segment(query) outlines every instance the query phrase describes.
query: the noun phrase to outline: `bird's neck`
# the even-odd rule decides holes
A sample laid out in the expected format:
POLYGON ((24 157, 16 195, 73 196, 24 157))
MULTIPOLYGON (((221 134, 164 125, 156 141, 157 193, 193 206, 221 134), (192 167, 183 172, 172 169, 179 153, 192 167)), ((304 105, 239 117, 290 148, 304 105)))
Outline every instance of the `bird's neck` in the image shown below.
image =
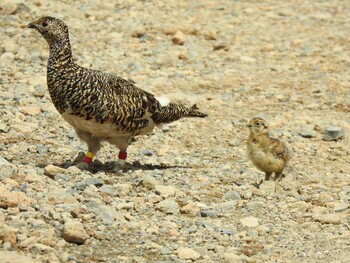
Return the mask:
POLYGON ((269 138, 268 133, 263 133, 257 134, 253 132, 250 132, 249 137, 250 140, 258 142, 262 142, 268 140, 269 140, 269 138))
POLYGON ((71 47, 69 40, 69 39, 61 43, 50 43, 49 48, 50 46, 50 51, 48 63, 48 66, 57 68, 70 66, 74 65, 74 64, 71 47))

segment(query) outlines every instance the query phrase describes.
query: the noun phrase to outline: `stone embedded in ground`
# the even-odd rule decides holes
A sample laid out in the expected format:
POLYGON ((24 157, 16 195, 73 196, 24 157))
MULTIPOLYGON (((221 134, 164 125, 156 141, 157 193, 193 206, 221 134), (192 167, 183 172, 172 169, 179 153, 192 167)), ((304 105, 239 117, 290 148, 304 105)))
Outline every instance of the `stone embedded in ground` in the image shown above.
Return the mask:
POLYGON ((337 213, 338 214, 317 214, 313 215, 313 219, 321 223, 328 224, 339 224, 343 221, 342 220, 341 216, 337 213))
POLYGON ((186 260, 196 260, 200 258, 200 254, 195 250, 191 248, 186 248, 182 247, 177 250, 178 257, 181 259, 186 260))
POLYGON ((13 227, 9 227, 9 226, 5 224, 0 222, 0 241, 5 242, 9 242, 13 248, 16 244, 17 239, 16 235, 16 231, 13 227))
POLYGON ((142 186, 148 188, 148 189, 152 189, 158 184, 159 184, 157 180, 153 176, 149 175, 146 175, 141 178, 141 182, 142 186))
POLYGON ((0 157, 0 180, 1 180, 12 177, 12 175, 18 172, 18 168, 16 166, 5 159, 0 157))
POLYGON ((93 185, 97 187, 99 187, 103 185, 103 181, 101 179, 93 177, 90 177, 86 179, 86 185, 88 186, 93 185))
POLYGON ((195 216, 199 213, 200 209, 198 205, 196 203, 192 202, 189 202, 181 208, 181 213, 193 216, 195 216))
POLYGON ((50 164, 48 165, 44 168, 44 174, 48 176, 53 179, 54 179, 54 177, 58 174, 65 174, 67 173, 66 169, 50 164))
POLYGON ((174 197, 176 193, 177 189, 176 188, 172 186, 162 185, 156 185, 155 188, 155 193, 160 195, 161 196, 165 198, 170 197, 174 197))
POLYGON ((241 200, 241 196, 240 195, 237 191, 232 190, 227 192, 226 192, 223 197, 224 200, 241 200))
POLYGON ((224 253, 223 255, 222 262, 224 263, 228 263, 241 262, 240 257, 234 253, 224 253))
POLYGON ((66 222, 64 226, 63 233, 62 235, 65 241, 72 243, 80 244, 84 244, 84 243, 89 237, 86 232, 83 226, 79 221, 75 221, 71 220, 71 221, 66 222))
POLYGON ((215 217, 217 216, 217 212, 211 209, 208 209, 200 211, 200 216, 203 217, 215 217))
POLYGON ((156 209, 166 214, 175 214, 175 215, 179 213, 179 206, 176 201, 175 201, 171 199, 166 199, 160 202, 156 205, 156 209))
POLYGON ((307 138, 315 138, 317 134, 317 132, 315 130, 311 129, 305 129, 301 131, 300 134, 302 137, 307 138))
POLYGON ((15 207, 21 205, 27 207, 34 203, 35 201, 32 199, 26 196, 27 195, 23 192, 17 191, 8 191, 7 189, 0 187, 0 207, 5 208, 11 207, 15 207))
POLYGON ((266 191, 265 192, 271 193, 275 191, 275 182, 273 181, 264 181, 259 185, 259 189, 262 191, 266 191))
POLYGON ((328 127, 324 129, 323 136, 323 140, 328 141, 335 141, 341 139, 343 136, 344 138, 344 131, 342 127, 334 126, 330 127, 328 127))
POLYGON ((177 45, 184 45, 186 37, 184 33, 180 31, 177 31, 172 38, 172 42, 177 45))
POLYGON ((249 216, 249 217, 242 218, 240 221, 243 226, 250 227, 257 227, 259 225, 258 218, 257 218, 253 216, 249 216))

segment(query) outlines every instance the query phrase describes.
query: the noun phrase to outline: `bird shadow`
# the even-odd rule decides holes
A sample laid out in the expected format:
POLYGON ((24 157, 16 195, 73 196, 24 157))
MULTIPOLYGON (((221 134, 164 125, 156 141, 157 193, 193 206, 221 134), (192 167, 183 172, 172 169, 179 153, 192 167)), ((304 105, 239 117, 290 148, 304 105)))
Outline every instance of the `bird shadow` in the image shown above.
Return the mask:
MULTIPOLYGON (((113 169, 117 166, 117 161, 113 161, 104 163, 97 159, 89 165, 89 167, 85 170, 94 174, 100 172, 113 173, 117 174, 121 173, 125 173, 131 171, 142 170, 146 171, 159 170, 164 170, 180 168, 186 169, 191 168, 190 166, 178 165, 153 164, 146 164, 148 163, 143 164, 138 161, 135 161, 132 163, 127 162, 122 170, 117 171, 113 169)), ((58 163, 52 163, 54 165, 58 167, 66 169, 70 167, 75 166, 80 163, 82 158, 78 156, 75 160, 58 163)), ((49 162, 45 161, 37 164, 38 167, 43 168, 50 164, 49 162)))

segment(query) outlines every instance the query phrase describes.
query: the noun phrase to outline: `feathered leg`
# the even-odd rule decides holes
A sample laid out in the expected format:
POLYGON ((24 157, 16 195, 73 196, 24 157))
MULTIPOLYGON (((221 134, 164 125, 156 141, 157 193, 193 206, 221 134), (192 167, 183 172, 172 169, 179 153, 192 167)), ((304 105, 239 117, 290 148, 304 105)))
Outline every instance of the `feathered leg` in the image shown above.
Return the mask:
POLYGON ((83 170, 87 170, 92 162, 93 157, 95 156, 100 149, 101 148, 101 144, 100 139, 96 138, 97 137, 92 136, 92 134, 84 132, 77 132, 78 135, 80 139, 84 141, 87 145, 88 147, 88 151, 85 155, 82 161, 76 166, 80 169, 83 170))
POLYGON ((130 143, 132 137, 128 137, 120 137, 109 140, 108 140, 111 144, 116 145, 119 149, 118 160, 117 164, 112 170, 115 172, 121 171, 125 167, 127 156, 127 149, 130 143))

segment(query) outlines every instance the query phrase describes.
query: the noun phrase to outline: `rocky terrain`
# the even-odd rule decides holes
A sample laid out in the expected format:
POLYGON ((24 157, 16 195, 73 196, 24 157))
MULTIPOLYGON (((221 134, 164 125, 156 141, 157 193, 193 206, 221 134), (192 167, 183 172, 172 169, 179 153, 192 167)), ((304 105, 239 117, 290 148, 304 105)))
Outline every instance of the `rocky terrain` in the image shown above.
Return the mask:
POLYGON ((345 1, 336 0, 326 1, 208 1, 135 1, 48 1, 2 0, 0 7, 0 262, 250 262, 348 262, 350 255, 350 77, 350 5, 345 1), (72 128, 65 123, 52 104, 46 86, 47 43, 36 31, 25 28, 28 23, 44 15, 57 16, 69 25, 74 58, 80 65, 113 73, 134 81, 137 86, 158 95, 165 95, 172 100, 190 106, 196 104, 199 109, 209 115, 206 119, 185 119, 158 129, 152 135, 139 137, 129 148, 128 167, 122 174, 108 171, 116 162, 118 149, 106 144, 99 153, 92 172, 81 171, 73 165, 78 153, 86 150, 85 145, 78 140, 72 128), (292 156, 284 178, 275 192, 272 183, 266 182, 256 187, 264 175, 249 162, 245 153, 245 142, 248 135, 247 123, 253 116, 262 116, 269 122, 272 135, 287 143, 292 156))

